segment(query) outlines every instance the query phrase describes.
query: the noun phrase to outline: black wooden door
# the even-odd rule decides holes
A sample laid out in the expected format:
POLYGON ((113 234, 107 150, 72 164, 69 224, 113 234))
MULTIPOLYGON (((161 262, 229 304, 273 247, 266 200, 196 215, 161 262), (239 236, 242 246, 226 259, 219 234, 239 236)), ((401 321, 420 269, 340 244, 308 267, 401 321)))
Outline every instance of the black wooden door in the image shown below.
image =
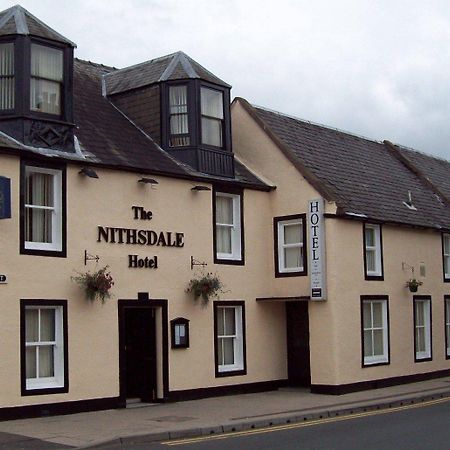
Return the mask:
POLYGON ((287 349, 288 365, 288 380, 290 385, 295 386, 310 386, 311 382, 310 365, 309 328, 308 302, 286 302, 287 349))
POLYGON ((155 400, 156 396, 156 344, 155 321, 155 312, 153 308, 126 308, 125 313, 125 361, 126 383, 126 398, 139 398, 145 402, 150 402, 155 400))

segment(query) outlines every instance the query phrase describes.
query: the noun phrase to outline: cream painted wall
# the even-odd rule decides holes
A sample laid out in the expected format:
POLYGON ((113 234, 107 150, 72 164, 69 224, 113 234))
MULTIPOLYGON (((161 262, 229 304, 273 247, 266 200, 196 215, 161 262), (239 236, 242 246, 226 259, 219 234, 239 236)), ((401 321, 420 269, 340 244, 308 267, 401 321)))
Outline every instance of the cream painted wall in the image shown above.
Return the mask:
MULTIPOLYGON (((325 219, 328 300, 324 302, 310 302, 309 314, 310 325, 311 375, 313 384, 333 385, 428 372, 450 368, 450 360, 445 359, 444 336, 444 294, 450 295, 450 285, 442 282, 442 254, 440 233, 401 227, 383 226, 383 236, 385 281, 365 281, 364 275, 362 222, 348 220, 325 219), (360 295, 389 295, 391 365, 361 368, 361 338, 360 295), (415 267, 415 275, 419 275, 419 262, 425 262, 427 275, 417 294, 432 295, 432 330, 433 362, 414 363, 413 315, 412 294, 403 286, 411 274, 410 269, 402 271, 402 261, 415 267)), ((298 172, 240 104, 236 101, 232 108, 234 151, 257 175, 276 186, 276 190, 270 194, 270 209, 272 216, 307 212, 307 201, 321 196, 298 172)), ((309 277, 295 277, 290 279, 274 279, 272 294, 278 296, 309 295, 309 277)), ((336 213, 336 205, 332 202, 325 202, 326 213, 336 213)))
MULTIPOLYGON (((305 179, 281 152, 273 142, 262 130, 239 103, 233 103, 232 111, 233 148, 238 157, 257 175, 276 186, 275 190, 270 193, 270 227, 269 236, 273 236, 273 217, 302 213, 308 213, 308 201, 322 197, 305 179)), ((311 373, 312 383, 336 384, 338 381, 336 372, 337 356, 332 343, 337 341, 337 325, 331 302, 310 302, 309 311, 310 331, 311 373)), ((310 283, 309 276, 282 278, 274 278, 274 268, 273 249, 271 249, 271 266, 269 276, 271 280, 271 286, 270 293, 264 296, 286 297, 309 296, 310 283)), ((326 247, 333 245, 334 240, 328 228, 328 219, 325 223, 326 247)), ((325 213, 335 213, 336 207, 334 202, 325 202, 325 213)), ((327 267, 331 263, 327 259, 327 267)))
POLYGON ((13 218, 0 221, 0 235, 2 239, 0 273, 8 274, 9 284, 0 286, 0 297, 4 306, 0 320, 0 339, 3 357, 0 372, 2 391, 0 407, 117 396, 119 392, 118 343, 118 317, 117 300, 122 299, 136 299, 138 292, 149 292, 151 298, 168 299, 168 320, 181 316, 190 319, 190 349, 169 350, 169 390, 179 390, 283 379, 286 375, 284 308, 280 305, 258 305, 254 299, 265 294, 271 290, 272 256, 271 217, 267 201, 268 193, 244 190, 245 253, 246 267, 213 264, 212 191, 191 192, 194 182, 159 177, 156 188, 138 183, 139 175, 117 171, 96 169, 100 179, 92 179, 78 175, 79 167, 69 166, 67 172, 67 259, 19 254, 19 158, 0 156, 1 175, 12 178, 13 218), (20 299, 68 299, 69 357, 69 393, 20 397, 20 348, 19 309, 20 299), (184 292, 191 277, 201 272, 190 268, 190 256, 209 265, 205 269, 218 274, 226 286, 220 300, 245 300, 247 347, 247 376, 215 378, 214 364, 213 303, 204 308, 184 292), (153 247, 97 242, 98 225, 184 233, 185 246, 181 248, 153 247), (86 301, 82 292, 69 278, 78 272, 96 269, 96 262, 90 261, 84 266, 84 250, 100 257, 98 268, 108 264, 114 278, 113 297, 103 305, 86 301), (158 269, 128 269, 128 254, 152 257, 158 255, 158 269), (134 220, 132 205, 141 206, 154 213, 151 221, 134 220))
POLYGON ((332 235, 339 236, 334 245, 328 247, 329 269, 328 283, 330 298, 338 326, 336 335, 340 344, 334 348, 337 353, 337 377, 340 384, 375 379, 409 375, 446 369, 450 369, 450 360, 445 360, 444 299, 444 295, 450 295, 450 286, 443 282, 441 235, 437 232, 385 225, 382 229, 384 266, 384 281, 368 281, 364 280, 362 236, 362 223, 344 220, 328 220, 327 224, 332 235), (360 295, 389 295, 390 365, 361 368, 361 338, 360 295), (413 295, 429 295, 432 299, 432 352, 433 360, 428 362, 414 362, 413 295), (404 284, 411 276, 411 269, 402 267, 402 262, 415 267, 415 276, 419 279, 419 264, 424 263, 426 267, 426 276, 420 279, 424 282, 416 294, 411 294, 404 284))

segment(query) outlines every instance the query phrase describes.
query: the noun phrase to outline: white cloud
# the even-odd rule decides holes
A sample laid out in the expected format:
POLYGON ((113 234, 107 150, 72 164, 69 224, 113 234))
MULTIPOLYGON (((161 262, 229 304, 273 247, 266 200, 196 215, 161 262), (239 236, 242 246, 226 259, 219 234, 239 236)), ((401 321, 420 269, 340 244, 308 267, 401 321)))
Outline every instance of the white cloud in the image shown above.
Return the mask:
MULTIPOLYGON (((70 0, 24 0, 20 3, 33 14, 77 44, 77 57, 120 67, 130 65, 179 50, 184 51, 221 78, 233 85, 233 94, 245 97, 252 102, 307 119, 344 129, 376 139, 388 139, 450 159, 450 3, 446 0, 423 0, 417 3, 406 0, 319 0, 312 2, 308 0, 190 0, 70 0)), ((0 0, 0 8, 5 9, 15 4, 18 0, 0 0)))

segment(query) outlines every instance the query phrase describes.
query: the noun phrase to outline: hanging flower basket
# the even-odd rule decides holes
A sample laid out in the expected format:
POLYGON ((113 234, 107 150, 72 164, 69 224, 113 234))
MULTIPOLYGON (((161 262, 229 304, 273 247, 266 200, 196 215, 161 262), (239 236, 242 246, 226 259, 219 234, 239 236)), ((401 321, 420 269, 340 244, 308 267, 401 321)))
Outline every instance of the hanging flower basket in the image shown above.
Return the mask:
POLYGON ((186 289, 186 293, 190 293, 194 295, 194 299, 197 300, 201 298, 204 305, 206 305, 211 297, 218 297, 218 293, 223 293, 223 288, 224 286, 216 274, 208 273, 200 277, 191 279, 186 289))
POLYGON ((71 277, 71 280, 78 284, 84 291, 87 299, 91 301, 94 301, 98 299, 103 303, 111 296, 110 291, 111 288, 114 284, 113 278, 108 270, 109 266, 106 266, 93 273, 88 272, 84 273, 78 273, 79 276, 71 277))
POLYGON ((414 293, 418 291, 418 287, 422 285, 424 283, 414 278, 407 280, 405 287, 409 288, 410 292, 412 292, 414 293))

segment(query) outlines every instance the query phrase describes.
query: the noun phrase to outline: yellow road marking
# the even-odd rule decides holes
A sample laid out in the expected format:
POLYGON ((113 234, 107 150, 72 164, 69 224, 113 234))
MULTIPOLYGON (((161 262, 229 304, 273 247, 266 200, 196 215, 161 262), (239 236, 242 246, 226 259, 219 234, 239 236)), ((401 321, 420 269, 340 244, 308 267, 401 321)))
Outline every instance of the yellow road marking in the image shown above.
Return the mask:
POLYGON ((269 433, 273 432, 312 426, 329 423, 342 421, 382 414, 387 414, 407 409, 411 409, 429 406, 450 401, 450 398, 447 397, 442 399, 433 400, 425 402, 401 406, 387 409, 369 411, 360 413, 351 414, 344 416, 338 416, 321 419, 309 420, 306 422, 273 426, 269 428, 262 428, 221 434, 211 435, 194 438, 190 438, 175 440, 161 442, 161 444, 170 446, 183 445, 192 443, 196 443, 204 441, 224 439, 241 436, 269 433))

